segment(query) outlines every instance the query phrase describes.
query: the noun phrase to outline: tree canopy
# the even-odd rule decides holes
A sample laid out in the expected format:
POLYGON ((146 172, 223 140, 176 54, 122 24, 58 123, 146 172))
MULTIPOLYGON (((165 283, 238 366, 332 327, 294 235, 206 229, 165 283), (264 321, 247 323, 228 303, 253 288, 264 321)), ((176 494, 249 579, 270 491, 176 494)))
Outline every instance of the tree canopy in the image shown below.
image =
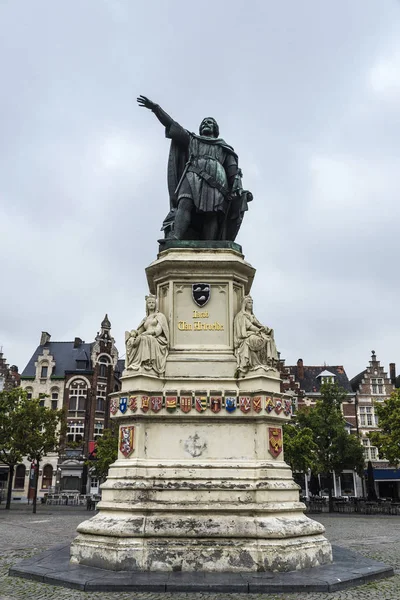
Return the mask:
MULTIPOLYGON (((345 469, 350 469, 362 474, 364 467, 364 457, 363 448, 358 437, 354 435, 349 435, 345 427, 345 420, 341 411, 341 405, 346 397, 346 392, 335 383, 326 383, 321 386, 321 398, 317 400, 314 406, 300 408, 296 415, 294 424, 284 425, 284 453, 285 459, 295 471, 304 471, 309 469, 316 474, 331 474, 334 470, 338 475, 345 469)), ((331 488, 329 493, 331 501, 332 495, 331 488)))
POLYGON ((87 462, 91 475, 99 478, 100 482, 106 479, 110 465, 117 460, 118 454, 118 437, 117 433, 118 429, 112 428, 110 429, 105 429, 102 437, 97 440, 94 456, 87 462))
POLYGON ((44 456, 50 452, 57 452, 60 436, 67 426, 63 410, 54 410, 41 406, 41 399, 28 399, 26 392, 20 388, 15 388, 9 391, 0 392, 0 459, 10 467, 7 501, 6 508, 10 506, 13 473, 15 465, 21 462, 24 456, 30 461, 34 461, 36 466, 35 489, 33 507, 36 513, 36 502, 39 464, 44 456))
POLYGON ((375 403, 375 413, 378 417, 380 431, 368 433, 368 436, 373 445, 377 447, 380 457, 388 460, 393 465, 398 466, 400 463, 400 390, 395 390, 388 399, 382 403, 375 403))

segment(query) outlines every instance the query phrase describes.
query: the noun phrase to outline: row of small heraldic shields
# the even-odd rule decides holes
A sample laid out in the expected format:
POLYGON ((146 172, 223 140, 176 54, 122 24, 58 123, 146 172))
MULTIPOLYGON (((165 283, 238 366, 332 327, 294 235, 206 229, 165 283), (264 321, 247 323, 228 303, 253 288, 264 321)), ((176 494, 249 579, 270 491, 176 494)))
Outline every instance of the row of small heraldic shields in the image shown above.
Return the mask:
POLYGON ((110 411, 111 415, 135 413, 157 413, 163 410, 170 412, 180 411, 184 413, 188 413, 194 410, 201 414, 209 410, 216 415, 222 411, 231 414, 239 410, 244 414, 265 412, 271 414, 291 416, 292 412, 292 397, 282 396, 254 395, 250 396, 244 395, 208 395, 204 393, 185 395, 167 394, 163 395, 136 395, 116 397, 112 398, 110 404, 110 411))

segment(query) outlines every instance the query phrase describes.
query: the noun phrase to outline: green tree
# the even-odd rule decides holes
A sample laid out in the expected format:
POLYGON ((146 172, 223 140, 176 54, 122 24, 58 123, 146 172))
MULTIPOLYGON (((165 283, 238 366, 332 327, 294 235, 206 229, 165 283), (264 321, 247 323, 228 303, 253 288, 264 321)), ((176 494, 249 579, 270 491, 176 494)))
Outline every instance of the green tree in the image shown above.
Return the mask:
POLYGON ((284 457, 285 461, 291 468, 295 472, 305 472, 309 469, 313 470, 315 463, 315 454, 317 447, 313 438, 313 433, 311 429, 307 427, 300 427, 295 423, 286 423, 283 427, 284 457))
POLYGON ((22 461, 24 450, 25 437, 23 431, 29 425, 24 421, 23 427, 21 427, 21 422, 24 418, 25 414, 21 410, 21 405, 26 401, 27 395, 21 388, 13 388, 15 389, 0 392, 0 461, 8 465, 9 469, 8 485, 7 490, 6 509, 10 509, 14 474, 16 465, 22 461))
POLYGON ((345 428, 345 420, 341 412, 341 405, 346 397, 346 392, 335 383, 326 383, 321 386, 321 397, 313 407, 306 407, 297 411, 297 425, 300 430, 312 430, 312 439, 315 445, 313 449, 313 455, 311 459, 311 469, 317 473, 325 474, 330 478, 329 493, 329 510, 333 511, 333 472, 339 474, 345 469, 352 469, 361 474, 364 468, 364 457, 363 448, 357 436, 348 434, 345 428))
POLYGON ((88 468, 91 474, 96 477, 102 482, 106 479, 110 465, 117 460, 118 454, 118 427, 112 427, 112 428, 104 430, 103 436, 98 439, 96 443, 95 457, 94 457, 87 461, 88 468))
POLYGON ((375 413, 378 417, 380 431, 370 433, 368 436, 373 445, 377 447, 380 457, 388 460, 393 466, 398 466, 400 462, 400 390, 392 391, 392 395, 381 404, 375 403, 375 413))
POLYGON ((30 400, 25 400, 21 408, 24 412, 25 416, 25 423, 29 423, 29 427, 23 431, 25 437, 24 446, 24 452, 30 461, 34 461, 35 469, 34 491, 33 502, 33 513, 36 513, 37 495, 40 463, 45 455, 51 452, 56 452, 59 447, 60 436, 64 434, 66 429, 66 420, 64 410, 53 410, 40 405, 40 399, 32 399, 30 400))

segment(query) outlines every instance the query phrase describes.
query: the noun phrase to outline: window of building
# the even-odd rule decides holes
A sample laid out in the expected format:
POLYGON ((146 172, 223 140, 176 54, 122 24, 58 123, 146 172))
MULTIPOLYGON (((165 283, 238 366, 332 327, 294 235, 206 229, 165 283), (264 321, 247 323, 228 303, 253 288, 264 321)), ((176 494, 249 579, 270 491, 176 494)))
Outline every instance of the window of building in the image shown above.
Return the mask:
POLYGON ((41 370, 41 378, 46 379, 48 375, 48 365, 42 365, 41 370))
POLYGON ((77 370, 85 370, 87 366, 87 361, 85 360, 76 360, 76 366, 77 370))
POLYGON ((360 425, 366 427, 373 427, 377 425, 378 421, 377 417, 375 416, 374 407, 370 406, 359 406, 359 413, 360 425))
POLYGON ((108 372, 108 368, 109 362, 108 358, 104 357, 101 357, 99 360, 100 365, 99 368, 99 377, 106 378, 107 378, 108 372))
POLYGON ((377 448, 371 445, 369 438, 363 438, 362 441, 364 448, 364 457, 366 461, 371 460, 371 461, 378 460, 379 458, 377 448))
POLYGON ((51 403, 51 409, 53 410, 57 410, 58 408, 58 400, 52 400, 51 403))
POLYGON ((31 400, 33 396, 33 392, 32 388, 26 388, 26 391, 28 400, 31 400))
POLYGON ((21 464, 16 467, 14 484, 14 488, 19 489, 24 489, 25 483, 25 479, 26 469, 25 465, 21 464))
POLYGON ((42 488, 40 489, 49 489, 52 485, 53 471, 53 467, 48 464, 44 466, 43 470, 42 483, 42 488))
POLYGON ((39 405, 40 407, 44 407, 45 405, 45 401, 44 399, 40 399, 39 401, 39 405))
POLYGON ((67 428, 67 442, 80 442, 83 440, 84 432, 84 423, 80 421, 79 422, 69 421, 67 428))
POLYGON ((74 380, 70 387, 69 394, 69 413, 73 412, 84 411, 86 407, 87 385, 85 381, 81 380, 74 380))
POLYGON ((102 422, 97 421, 94 425, 94 439, 96 440, 103 435, 104 423, 102 422))
POLYGON ((101 412, 105 412, 106 389, 106 384, 98 384, 97 388, 96 401, 96 411, 101 412))
POLYGON ((384 394, 384 390, 383 379, 381 378, 372 378, 371 381, 371 390, 372 394, 384 394))
POLYGON ((105 412, 105 399, 101 397, 97 397, 96 402, 96 411, 101 412, 105 412))

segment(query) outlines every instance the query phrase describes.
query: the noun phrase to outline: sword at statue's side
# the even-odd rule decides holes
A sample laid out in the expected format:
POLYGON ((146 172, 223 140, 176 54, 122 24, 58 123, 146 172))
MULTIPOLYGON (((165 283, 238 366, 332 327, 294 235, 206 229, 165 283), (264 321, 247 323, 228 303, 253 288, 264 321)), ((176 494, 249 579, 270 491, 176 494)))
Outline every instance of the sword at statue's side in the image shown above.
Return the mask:
POLYGON ((189 157, 188 161, 186 162, 185 167, 182 174, 180 179, 175 190, 174 195, 176 196, 180 188, 188 170, 190 165, 193 158, 193 157, 192 153, 189 157))

